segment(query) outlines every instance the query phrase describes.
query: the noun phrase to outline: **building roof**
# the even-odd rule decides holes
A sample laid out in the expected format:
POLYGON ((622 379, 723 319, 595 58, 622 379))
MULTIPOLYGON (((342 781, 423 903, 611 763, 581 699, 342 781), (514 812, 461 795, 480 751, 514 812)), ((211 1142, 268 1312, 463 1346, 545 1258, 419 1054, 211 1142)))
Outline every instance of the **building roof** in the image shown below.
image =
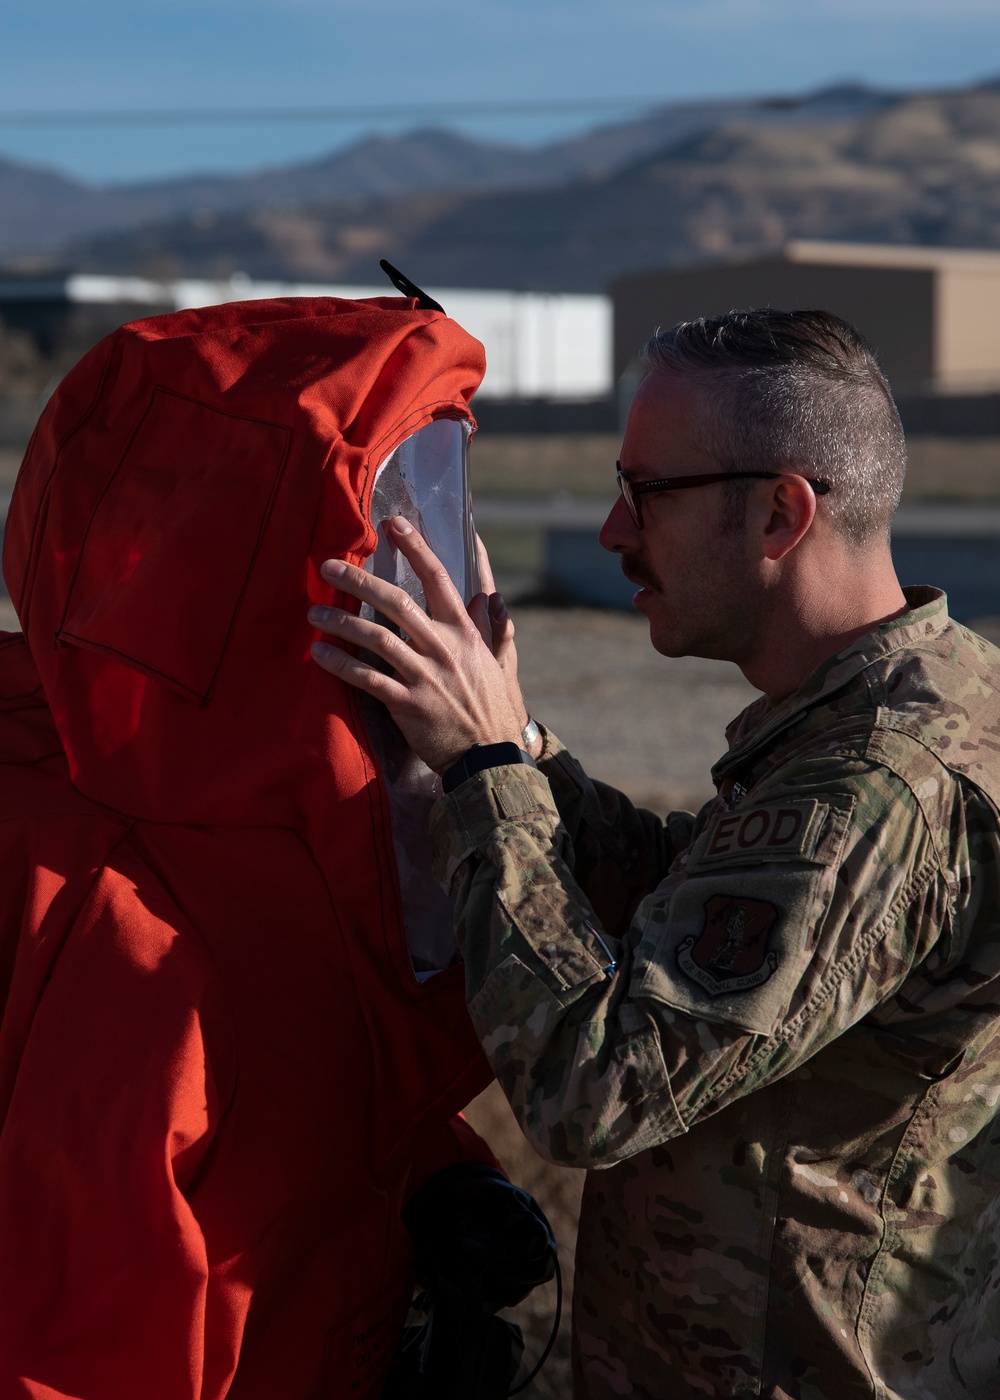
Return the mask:
POLYGON ((923 269, 931 271, 957 270, 975 272, 1000 272, 1000 251, 989 249, 965 249, 925 246, 856 243, 818 240, 792 240, 784 245, 781 255, 784 260, 796 263, 910 269, 923 269))

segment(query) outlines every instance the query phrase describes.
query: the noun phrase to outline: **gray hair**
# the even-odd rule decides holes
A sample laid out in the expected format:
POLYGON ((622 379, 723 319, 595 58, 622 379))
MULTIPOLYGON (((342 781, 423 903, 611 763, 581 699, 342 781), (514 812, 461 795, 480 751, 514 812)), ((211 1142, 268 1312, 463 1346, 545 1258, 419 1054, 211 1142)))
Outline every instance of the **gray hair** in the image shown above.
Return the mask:
MULTIPOLYGON (((832 490, 821 501, 841 535, 857 546, 887 538, 902 489, 906 458, 904 434, 892 394, 871 347, 854 327, 825 310, 783 311, 764 307, 679 323, 667 331, 658 330, 642 351, 643 363, 653 371, 696 376, 706 407, 703 447, 728 471, 792 470, 829 481, 832 490)), ((727 485, 726 529, 742 528, 749 485, 744 479, 727 485)))

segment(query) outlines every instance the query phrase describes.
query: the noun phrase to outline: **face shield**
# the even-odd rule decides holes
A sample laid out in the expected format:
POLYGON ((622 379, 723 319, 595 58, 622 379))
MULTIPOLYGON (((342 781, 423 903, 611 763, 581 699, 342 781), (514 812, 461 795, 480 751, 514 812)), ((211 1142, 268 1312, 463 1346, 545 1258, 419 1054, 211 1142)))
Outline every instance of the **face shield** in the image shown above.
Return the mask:
MULTIPOLYGON (((381 525, 398 514, 418 529, 441 561, 466 604, 481 588, 466 461, 471 426, 465 421, 438 418, 408 437, 378 468, 372 494, 370 520, 378 535, 377 547, 364 566, 377 577, 399 586, 424 609, 426 605, 422 586, 405 559, 387 539, 381 525)), ((402 916, 414 974, 421 982, 459 959, 453 931, 452 903, 432 877, 429 826, 430 807, 441 793, 440 779, 410 749, 383 706, 364 695, 362 708, 372 747, 379 762, 388 798, 402 904, 402 916)), ((395 625, 364 604, 360 615, 396 630, 395 625)))
POLYGON ((379 544, 364 566, 377 577, 398 585, 424 608, 424 591, 405 558, 389 543, 381 527, 386 520, 400 514, 418 529, 441 561, 466 604, 481 589, 467 473, 467 451, 470 431, 468 422, 438 418, 408 437, 378 468, 372 496, 371 523, 378 533, 379 544))

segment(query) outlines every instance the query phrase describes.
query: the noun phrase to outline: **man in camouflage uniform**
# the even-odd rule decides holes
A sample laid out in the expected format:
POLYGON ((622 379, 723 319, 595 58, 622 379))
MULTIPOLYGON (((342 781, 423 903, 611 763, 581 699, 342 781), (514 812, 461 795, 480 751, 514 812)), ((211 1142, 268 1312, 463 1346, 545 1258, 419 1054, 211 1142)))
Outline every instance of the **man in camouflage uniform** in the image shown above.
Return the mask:
POLYGON ((538 770, 509 751, 525 718, 513 674, 509 630, 493 602, 497 665, 415 533, 394 536, 425 580, 430 619, 358 572, 331 569, 348 594, 366 598, 402 623, 408 643, 336 609, 313 618, 334 637, 378 649, 396 674, 380 674, 337 647, 316 646, 320 662, 385 700, 417 750, 446 777, 433 821, 442 878, 455 889, 471 1016, 525 1133, 547 1157, 590 1170, 581 1214, 575 1316, 575 1394, 588 1400, 765 1396, 777 1400, 982 1400, 1000 1394, 999 1130, 1000 1068, 1000 652, 949 619, 943 595, 930 588, 898 589, 887 543, 905 460, 897 413, 869 349, 851 328, 823 313, 753 312, 681 325, 646 347, 652 371, 636 395, 622 448, 622 494, 601 535, 634 580, 658 651, 731 658, 763 693, 728 729, 729 750, 712 771, 719 795, 696 816, 674 812, 664 824, 588 777, 550 734, 535 744, 538 770))

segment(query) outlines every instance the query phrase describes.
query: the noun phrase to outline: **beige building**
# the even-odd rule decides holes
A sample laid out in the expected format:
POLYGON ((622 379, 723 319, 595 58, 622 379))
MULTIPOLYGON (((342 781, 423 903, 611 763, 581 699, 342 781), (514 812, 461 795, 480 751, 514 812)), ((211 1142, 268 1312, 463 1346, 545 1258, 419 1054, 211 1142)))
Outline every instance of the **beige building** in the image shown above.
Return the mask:
POLYGON ((743 262, 668 269, 623 277, 611 284, 615 323, 615 370, 620 378, 634 362, 638 349, 658 326, 741 307, 820 308, 830 310, 856 325, 870 339, 897 394, 997 392, 1000 388, 1000 251, 802 241, 793 241, 778 253, 743 262))

